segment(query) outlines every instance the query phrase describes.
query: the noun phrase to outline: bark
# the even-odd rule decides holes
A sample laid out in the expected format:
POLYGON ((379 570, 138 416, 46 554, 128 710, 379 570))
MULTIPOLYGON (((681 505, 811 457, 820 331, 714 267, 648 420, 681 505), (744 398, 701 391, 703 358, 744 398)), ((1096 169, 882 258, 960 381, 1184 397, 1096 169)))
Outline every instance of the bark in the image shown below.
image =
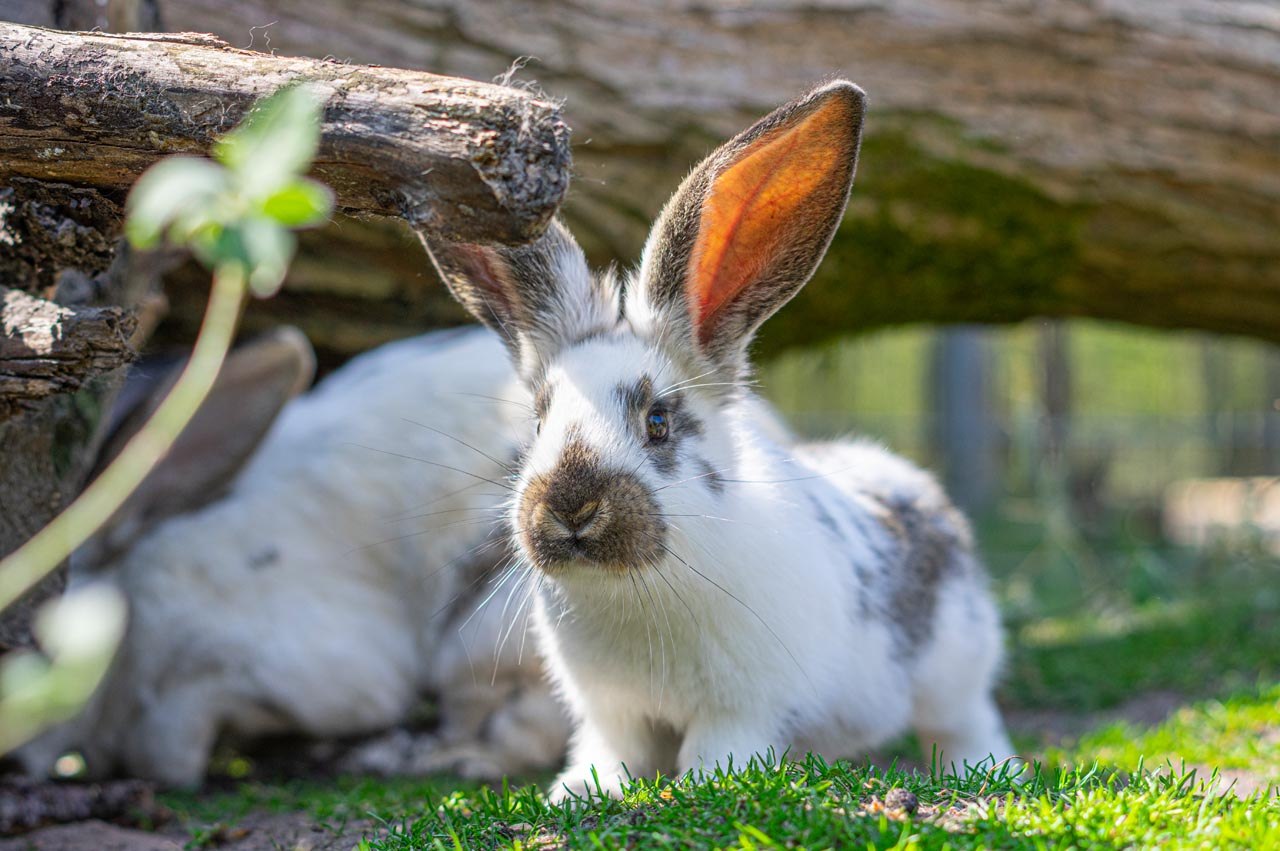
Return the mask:
MULTIPOLYGON (((852 210, 817 281, 764 332, 765 351, 860 329, 914 321, 1006 322, 1034 315, 1091 316, 1159 326, 1202 328, 1280 340, 1280 114, 1274 107, 1280 84, 1280 24, 1259 3, 1195 1, 1078 3, 924 0, 908 3, 786 1, 724 4, 682 0, 658 4, 600 0, 561 7, 527 0, 423 0, 412 5, 396 0, 348 0, 158 0, 165 27, 213 32, 242 48, 417 68, 481 79, 500 74, 519 56, 537 56, 526 72, 558 98, 575 133, 575 184, 565 212, 595 261, 634 260, 648 224, 682 175, 711 145, 822 77, 841 72, 866 87, 872 100, 852 210)), ((376 293, 413 291, 397 264, 369 269, 376 293)), ((315 294, 326 286, 299 273, 290 283, 315 294)))
POLYGON ((80 388, 88 378, 113 370, 129 362, 135 353, 129 341, 136 327, 136 318, 121 307, 67 308, 0 285, 0 423, 24 409, 29 410, 35 400, 80 388))
MULTIPOLYGON (((15 178, 0 190, 0 385, 0 557, 11 552, 55 516, 79 490, 93 458, 101 415, 114 397, 123 364, 158 317, 157 301, 145 297, 156 284, 151 270, 127 271, 133 264, 113 251, 120 230, 121 210, 111 199, 91 189, 15 178), (143 303, 137 322, 127 309, 143 303)), ((0 650, 31 644, 30 619, 40 603, 61 590, 66 573, 59 569, 0 617, 0 650)))
POLYGON ((326 99, 323 139, 312 173, 335 189, 339 204, 349 210, 395 216, 448 237, 472 241, 525 242, 539 233, 562 199, 568 182, 568 132, 555 104, 523 90, 420 73, 315 60, 283 58, 233 49, 212 37, 194 34, 158 36, 65 33, 0 23, 0 180, 16 176, 76 183, 103 189, 125 189, 151 162, 173 153, 204 154, 215 138, 235 126, 255 101, 290 81, 305 80, 326 99))

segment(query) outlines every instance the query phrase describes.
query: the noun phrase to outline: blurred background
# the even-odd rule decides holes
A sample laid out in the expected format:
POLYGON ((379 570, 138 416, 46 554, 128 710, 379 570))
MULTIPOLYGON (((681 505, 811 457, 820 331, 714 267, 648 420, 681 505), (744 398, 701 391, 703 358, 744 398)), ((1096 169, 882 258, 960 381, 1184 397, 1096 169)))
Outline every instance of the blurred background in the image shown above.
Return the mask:
MULTIPOLYGON (((1214 694, 1277 675, 1280 655, 1264 636, 1280 634, 1280 164, 1280 15, 1272 4, 1199 0, 1057 2, 968 0, 710 2, 610 0, 3 0, 4 18, 71 29, 202 31, 241 49, 330 58, 338 75, 370 62, 539 88, 562 105, 574 135, 574 179, 564 214, 596 263, 633 263, 655 214, 690 166, 719 141, 823 77, 844 75, 866 88, 872 104, 851 208, 815 281, 764 331, 758 347, 762 388, 804 436, 866 434, 937 470, 972 516, 1004 601, 1015 647, 1005 699, 1018 705, 1087 708, 1114 704, 1139 687, 1214 694)), ((403 223, 342 217, 309 236, 280 296, 254 305, 244 324, 248 335, 284 321, 302 327, 318 349, 322 371, 384 341, 463 321, 403 223)), ((190 266, 167 277, 168 312, 152 339, 156 347, 191 341, 207 295, 206 275, 190 266)))

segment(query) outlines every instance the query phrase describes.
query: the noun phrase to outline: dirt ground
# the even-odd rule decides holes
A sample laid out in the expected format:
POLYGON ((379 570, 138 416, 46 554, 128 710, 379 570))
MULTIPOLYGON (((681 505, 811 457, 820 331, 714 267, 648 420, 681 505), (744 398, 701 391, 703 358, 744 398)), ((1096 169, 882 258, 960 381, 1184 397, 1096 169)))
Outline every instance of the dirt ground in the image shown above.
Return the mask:
MULTIPOLYGON (((351 821, 340 828, 316 825, 306 814, 290 813, 286 814, 252 814, 236 826, 209 837, 203 847, 225 851, 347 851, 375 826, 370 821, 351 821)), ((43 827, 21 836, 0 840, 0 851, 181 851, 190 837, 184 825, 174 824, 152 832, 118 825, 96 819, 43 827)))

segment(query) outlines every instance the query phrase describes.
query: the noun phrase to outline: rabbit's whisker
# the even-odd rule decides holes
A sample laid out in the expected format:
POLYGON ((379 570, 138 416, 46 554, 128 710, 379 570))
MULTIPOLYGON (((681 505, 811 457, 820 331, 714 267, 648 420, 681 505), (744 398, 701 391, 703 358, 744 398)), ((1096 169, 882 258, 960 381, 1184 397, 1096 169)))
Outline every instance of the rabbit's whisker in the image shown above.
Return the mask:
MULTIPOLYGON (((477 481, 460 488, 446 493, 440 496, 423 503, 418 504, 405 508, 401 513, 403 514, 429 507, 450 498, 467 492, 481 486, 482 482, 477 481)), ((500 498, 493 495, 485 494, 479 495, 494 498, 500 498)))
POLYGON ((532 583, 527 583, 529 587, 525 596, 516 611, 515 615, 511 620, 495 651, 494 662, 494 672, 491 681, 491 685, 496 684, 496 678, 502 651, 516 624, 520 619, 522 611, 529 605, 538 586, 532 583))
POLYGON ((498 459, 469 443, 455 436, 437 428, 409 418, 401 417, 403 421, 427 430, 453 441, 458 444, 475 452, 498 466, 511 475, 516 475, 517 471, 509 464, 498 459))
POLYGON ((787 654, 797 669, 813 687, 812 682, 794 654, 772 627, 760 616, 758 612, 736 595, 695 567, 672 550, 665 542, 658 540, 658 545, 671 556, 694 573, 736 602, 754 617, 770 634, 778 644, 787 654))
MULTIPOLYGON (((821 473, 817 473, 810 475, 782 479, 760 480, 734 479, 725 478, 721 480, 727 483, 744 484, 779 484, 820 479, 824 479, 856 468, 852 466, 821 473)), ((798 459, 788 459, 789 463, 798 459)))
MULTIPOLYGON (((434 579, 446 570, 462 560, 478 555, 488 549, 505 544, 506 540, 499 538, 492 538, 481 542, 447 562, 438 569, 428 574, 428 578, 434 579)), ((481 572, 481 578, 488 574, 481 572)))
MULTIPOLYGON (((721 475, 725 471, 721 470, 712 470, 658 487, 653 489, 654 493, 679 485, 692 481, 709 477, 721 475)), ((732 480, 722 480, 725 481, 734 481, 732 480)))
POLYGON ((506 403, 520 407, 533 412, 533 406, 521 401, 515 400, 483 394, 459 391, 449 391, 438 395, 447 395, 464 396, 485 399, 493 401, 506 403))
POLYGON ((348 441, 346 445, 352 446, 374 452, 426 464, 459 473, 497 486, 514 493, 516 489, 509 484, 493 480, 466 470, 415 456, 380 449, 348 441))
POLYGON ((651 561, 655 574, 665 583, 672 593, 683 606, 689 614, 692 623, 700 632, 701 624, 696 614, 685 599, 661 570, 659 565, 656 559, 651 561))
MULTIPOLYGON (((475 617, 480 614, 488 604, 501 590, 504 585, 517 573, 521 566, 521 561, 518 557, 514 557, 495 572, 500 574, 492 589, 479 604, 477 604, 471 613, 457 628, 459 632, 466 628, 475 617)), ((473 582, 472 587, 477 583, 473 582)), ((481 579, 486 578, 482 575, 481 579)))
MULTIPOLYGON (((514 598, 517 591, 523 590, 523 583, 528 577, 532 575, 533 567, 531 563, 523 562, 522 565, 524 569, 521 573, 520 577, 513 583, 504 602, 503 607, 499 615, 499 619, 501 623, 510 625, 514 623, 515 618, 508 619, 508 613, 510 609, 511 603, 514 598)), ((499 648, 495 645, 495 660, 497 659, 496 654, 499 648)), ((520 610, 517 609, 517 616, 520 610)))
POLYGON ((648 650, 648 668, 650 676, 650 693, 652 697, 654 690, 654 665, 652 637, 650 626, 650 617, 643 599, 640 595, 639 587, 636 578, 636 571, 628 571, 627 575, 630 580, 634 595, 640 607, 642 615, 641 619, 645 627, 648 650))
MULTIPOLYGON (((494 573, 501 572, 507 565, 491 570, 478 573, 464 588, 456 593, 438 609, 428 616, 428 620, 433 619, 453 606, 465 594, 472 590, 475 586, 492 577, 494 573)), ((445 567, 473 554, 478 554, 484 550, 494 546, 506 545, 507 541, 503 538, 493 538, 476 547, 449 563, 445 567)), ((516 554, 511 560, 516 560, 520 557, 516 554)), ((437 575, 443 568, 434 575, 437 575)))
MULTIPOLYGON (((657 702, 657 711, 661 713, 665 695, 665 685, 667 678, 667 663, 665 642, 659 625, 655 619, 654 627, 658 634, 661 666, 661 674, 659 682, 659 690, 657 702)), ((632 575, 637 577, 649 600, 652 607, 663 614, 669 634, 671 630, 670 621, 666 614, 666 609, 662 606, 659 598, 655 596, 644 576, 644 572, 632 572, 632 575)), ((675 640, 672 634, 673 650, 675 645, 675 640)))
POLYGON ((397 517, 384 521, 389 524, 430 517, 462 512, 486 512, 500 517, 507 512, 507 508, 500 506, 495 507, 481 506, 479 507, 462 507, 397 517))
MULTIPOLYGON (((531 606, 525 615, 525 622, 522 631, 521 642, 517 657, 517 666, 521 666, 523 662, 524 649, 529 630, 529 620, 532 614, 532 608, 531 606)), ((537 578, 537 582, 534 591, 535 599, 541 592, 542 586, 545 576, 539 572, 537 578)))
POLYGON ((713 374, 716 370, 710 369, 701 374, 675 382, 671 384, 654 394, 657 399, 661 398, 689 383, 694 382, 713 374))
MULTIPOLYGON (((722 386, 739 387, 744 386, 743 382, 734 381, 732 382, 708 382, 696 384, 687 384, 677 388, 681 391, 700 388, 722 386)), ((662 398, 662 396, 658 396, 655 398, 662 398)))
POLYGON ((697 518, 708 519, 727 522, 738 522, 731 518, 721 517, 712 515, 696 513, 677 513, 649 512, 647 516, 653 516, 665 518, 697 518))
POLYGON ((482 517, 453 521, 429 528, 382 539, 357 546, 342 553, 344 557, 376 547, 436 532, 453 527, 493 523, 493 518, 482 517))

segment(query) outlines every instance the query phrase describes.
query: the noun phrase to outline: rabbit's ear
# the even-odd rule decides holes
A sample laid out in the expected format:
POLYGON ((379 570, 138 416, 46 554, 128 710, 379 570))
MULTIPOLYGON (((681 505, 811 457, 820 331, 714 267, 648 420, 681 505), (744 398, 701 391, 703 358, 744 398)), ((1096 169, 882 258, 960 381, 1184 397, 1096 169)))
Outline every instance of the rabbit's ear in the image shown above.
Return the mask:
POLYGON ((745 349, 757 327, 801 289, 819 263, 841 219, 854 178, 865 100, 862 90, 848 81, 833 81, 774 111, 711 154, 692 172, 665 207, 646 245, 634 305, 629 299, 626 312, 631 321, 660 323, 669 340, 672 326, 685 331, 697 354, 737 375, 745 366, 745 349))
MULTIPOLYGON (((295 328, 281 327, 230 352, 210 392, 170 450, 104 526, 76 553, 76 565, 90 569, 107 564, 141 535, 167 517, 197 509, 222 496, 268 432, 286 403, 309 386, 315 370, 314 354, 305 336, 295 328)), ((133 437, 166 396, 186 361, 169 362, 133 368, 113 408, 110 430, 97 458, 93 476, 102 470, 133 437)))
POLYGON ((565 345, 616 324, 619 311, 609 280, 596 280, 591 273, 582 250, 559 219, 553 220, 540 238, 526 245, 514 246, 450 243, 419 234, 438 272, 457 300, 473 315, 503 338, 522 377, 527 379, 537 374, 541 367, 565 345))

